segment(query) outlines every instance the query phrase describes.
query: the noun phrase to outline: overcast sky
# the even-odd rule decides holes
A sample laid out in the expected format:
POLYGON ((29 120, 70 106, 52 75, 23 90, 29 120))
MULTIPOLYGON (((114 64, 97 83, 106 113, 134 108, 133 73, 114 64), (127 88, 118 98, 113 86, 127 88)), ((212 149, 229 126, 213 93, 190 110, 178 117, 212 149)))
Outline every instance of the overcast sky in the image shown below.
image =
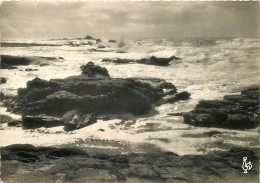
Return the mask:
POLYGON ((70 38, 77 37, 81 37, 87 34, 102 38, 117 38, 123 36, 127 38, 136 38, 149 37, 153 38, 170 37, 259 37, 259 2, 96 2, 19 2, 2 2, 0 5, 0 26, 2 39, 29 38, 59 38, 66 37, 70 38))

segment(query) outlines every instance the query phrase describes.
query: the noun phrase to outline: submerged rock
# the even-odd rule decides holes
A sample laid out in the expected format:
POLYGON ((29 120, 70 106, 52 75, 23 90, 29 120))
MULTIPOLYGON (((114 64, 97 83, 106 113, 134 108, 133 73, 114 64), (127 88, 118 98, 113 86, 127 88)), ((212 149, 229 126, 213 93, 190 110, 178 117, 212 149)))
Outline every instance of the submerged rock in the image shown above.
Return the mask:
POLYGON ((71 111, 70 111, 65 114, 64 114, 62 118, 65 126, 64 125, 64 130, 66 131, 70 131, 82 128, 90 125, 96 122, 97 120, 96 116, 93 114, 86 114, 86 115, 79 112, 75 110, 71 111))
POLYGON ((118 64, 123 64, 134 63, 150 65, 164 66, 168 66, 170 61, 175 60, 181 60, 181 58, 174 56, 167 58, 158 58, 154 56, 153 56, 149 58, 143 58, 138 60, 126 59, 102 59, 102 62, 110 62, 118 64))
POLYGON ((243 129, 254 128, 258 126, 259 122, 259 87, 253 87, 242 90, 240 95, 226 95, 223 100, 212 100, 200 101, 198 105, 195 108, 195 109, 183 115, 184 119, 184 123, 190 124, 196 126, 216 127, 236 129, 243 129))
POLYGON ((104 181, 116 182, 126 180, 138 182, 183 182, 212 182, 212 180, 222 182, 228 180, 235 180, 233 181, 244 180, 254 182, 258 180, 258 164, 259 158, 256 149, 237 148, 231 148, 228 152, 216 151, 203 155, 189 155, 179 156, 175 153, 169 152, 133 153, 127 154, 110 154, 105 151, 101 153, 98 151, 92 151, 92 155, 82 150, 75 148, 35 147, 27 144, 17 144, 1 148, 2 158, 2 168, 8 171, 3 171, 2 178, 5 181, 14 176, 19 178, 24 177, 23 182, 30 182, 30 179, 40 181, 52 175, 52 181, 57 182, 58 179, 61 182, 71 181, 84 182, 89 177, 88 170, 93 170, 90 172, 107 171, 110 176, 101 177, 98 173, 96 177, 91 176, 93 181, 100 182, 100 177, 104 181), (246 156, 253 165, 252 169, 245 175, 241 167, 243 158, 246 156), (114 177, 112 180, 107 177, 114 177), (62 179, 59 175, 64 175, 62 179))

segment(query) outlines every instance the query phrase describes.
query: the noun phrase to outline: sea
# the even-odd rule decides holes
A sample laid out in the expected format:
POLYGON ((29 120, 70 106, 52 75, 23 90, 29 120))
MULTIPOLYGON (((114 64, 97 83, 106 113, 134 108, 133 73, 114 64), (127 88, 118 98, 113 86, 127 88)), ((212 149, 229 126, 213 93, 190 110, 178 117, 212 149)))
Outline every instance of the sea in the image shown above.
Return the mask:
MULTIPOLYGON (((200 100, 221 100, 224 95, 236 94, 244 87, 260 84, 260 44, 259 39, 253 38, 177 38, 155 39, 129 39, 119 40, 115 43, 103 38, 101 42, 96 44, 94 40, 78 39, 22 40, 2 40, 0 54, 7 55, 31 57, 35 59, 35 65, 21 66, 10 70, 0 69, 0 77, 6 77, 8 82, 0 85, 1 91, 5 94, 17 95, 17 88, 26 87, 26 82, 37 77, 48 80, 56 78, 63 78, 81 73, 80 66, 91 61, 107 69, 111 77, 118 78, 138 77, 143 78, 158 78, 163 79, 174 84, 179 91, 187 91, 192 94, 189 100, 155 107, 156 113, 152 115, 140 116, 135 119, 131 118, 123 120, 119 118, 105 120, 99 119, 94 125, 70 132, 65 132, 62 127, 44 128, 33 130, 24 130, 20 127, 9 127, 5 124, 1 124, 0 133, 0 146, 21 143, 26 143, 38 146, 57 146, 67 144, 74 144, 81 147, 97 147, 103 149, 119 149, 123 146, 130 148, 134 151, 138 151, 140 146, 150 149, 159 149, 176 153, 180 155, 193 154, 203 154, 217 150, 226 150, 233 146, 252 147, 259 147, 259 128, 247 130, 234 130, 218 128, 196 127, 184 124, 182 116, 172 116, 171 113, 182 113, 193 109, 200 100), (152 56, 161 57, 170 57, 174 55, 183 59, 172 61, 169 66, 146 65, 133 63, 121 64, 102 62, 103 58, 112 58, 133 59, 148 58, 152 56), (48 61, 47 65, 41 66, 41 57, 56 57, 57 59, 48 61), (212 136, 204 135, 211 131, 221 132, 212 136), (29 68, 35 71, 24 71, 29 68)), ((9 113, 1 104, 0 113, 9 115, 16 119, 22 118, 21 116, 9 113)))

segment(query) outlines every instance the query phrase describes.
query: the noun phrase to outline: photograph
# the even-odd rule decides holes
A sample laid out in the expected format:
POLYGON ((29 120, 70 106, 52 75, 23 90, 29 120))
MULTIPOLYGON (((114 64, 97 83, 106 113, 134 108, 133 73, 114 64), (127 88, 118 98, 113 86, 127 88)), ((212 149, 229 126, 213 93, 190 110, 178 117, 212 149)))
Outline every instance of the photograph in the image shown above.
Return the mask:
POLYGON ((260 103, 260 1, 141 1, 112 0, 102 1, 0 1, 0 183, 259 183, 260 129, 259 125, 260 103))

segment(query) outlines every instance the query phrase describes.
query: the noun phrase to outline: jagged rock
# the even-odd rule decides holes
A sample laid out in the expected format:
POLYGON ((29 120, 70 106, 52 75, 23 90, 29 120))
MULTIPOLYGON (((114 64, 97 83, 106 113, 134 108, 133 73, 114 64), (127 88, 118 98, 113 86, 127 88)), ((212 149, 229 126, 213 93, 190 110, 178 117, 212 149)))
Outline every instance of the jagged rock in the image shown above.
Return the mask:
POLYGON ((58 118, 51 117, 47 116, 40 115, 36 116, 23 116, 22 119, 22 125, 23 129, 31 129, 43 127, 49 127, 60 126, 64 125, 62 119, 58 118))
POLYGON ((98 77, 89 77, 100 73, 107 76, 107 69, 96 66, 89 62, 86 67, 82 69, 84 74, 76 76, 72 76, 64 79, 52 79, 48 81, 37 78, 27 82, 27 88, 18 89, 18 96, 14 98, 9 102, 6 103, 8 108, 15 113, 26 115, 36 115, 43 114, 60 117, 70 110, 77 110, 84 114, 94 113, 101 114, 120 114, 124 113, 139 114, 143 114, 151 110, 154 104, 167 94, 164 90, 170 89, 172 93, 176 92, 175 86, 160 79, 152 78, 130 78, 126 79, 120 78, 98 77))
POLYGON ((75 110, 71 110, 73 111, 70 111, 65 114, 64 114, 62 118, 65 126, 64 125, 64 130, 66 131, 70 131, 82 128, 90 125, 96 122, 97 120, 96 116, 93 114, 86 114, 86 115, 79 112, 75 110))
POLYGON ((94 39, 92 36, 88 35, 84 37, 86 38, 85 39, 95 40, 94 39))
POLYGON ((82 74, 88 75, 90 77, 110 77, 110 76, 106 68, 103 67, 103 68, 99 66, 96 66, 93 62, 89 62, 84 66, 85 65, 81 66, 82 74))
POLYGON ((218 127, 236 129, 243 129, 254 128, 258 126, 259 112, 259 87, 254 86, 254 87, 242 90, 240 95, 226 95, 223 100, 216 100, 200 101, 198 105, 195 108, 195 109, 183 115, 184 119, 184 123, 187 123, 196 126, 218 127))
POLYGON ((125 64, 134 63, 150 65, 164 66, 168 66, 170 61, 175 60, 181 60, 181 58, 174 56, 167 58, 158 58, 154 56, 153 56, 148 59, 149 58, 143 58, 138 60, 126 59, 118 59, 120 58, 114 59, 102 59, 102 62, 110 62, 118 64, 125 64))
MULTIPOLYGON (((109 174, 114 176, 113 182, 121 180, 130 181, 134 179, 137 182, 150 182, 154 181, 159 182, 174 182, 179 181, 199 183, 202 182, 209 182, 212 180, 222 182, 228 180, 250 180, 252 183, 258 181, 258 168, 259 158, 257 149, 248 149, 235 147, 226 152, 220 151, 216 151, 203 155, 189 155, 179 156, 175 153, 167 152, 134 153, 124 154, 110 153, 94 151, 92 156, 82 150, 75 148, 35 147, 27 144, 17 144, 1 148, 2 162, 2 168, 9 171, 3 171, 2 176, 3 181, 8 180, 9 177, 27 177, 23 182, 30 182, 31 178, 38 181, 44 180, 51 175, 57 175, 57 177, 52 177, 52 181, 62 181, 66 183, 67 179, 61 179, 60 174, 64 175, 64 177, 69 177, 69 181, 83 182, 90 175, 86 173, 91 169, 94 172, 103 171, 107 172, 106 176, 102 180, 106 182, 109 174), (243 158, 246 156, 253 165, 252 169, 245 175, 241 167, 243 158)), ((100 180, 100 173, 96 178, 95 180, 100 180)), ((88 151, 92 149, 87 148, 88 151)))

